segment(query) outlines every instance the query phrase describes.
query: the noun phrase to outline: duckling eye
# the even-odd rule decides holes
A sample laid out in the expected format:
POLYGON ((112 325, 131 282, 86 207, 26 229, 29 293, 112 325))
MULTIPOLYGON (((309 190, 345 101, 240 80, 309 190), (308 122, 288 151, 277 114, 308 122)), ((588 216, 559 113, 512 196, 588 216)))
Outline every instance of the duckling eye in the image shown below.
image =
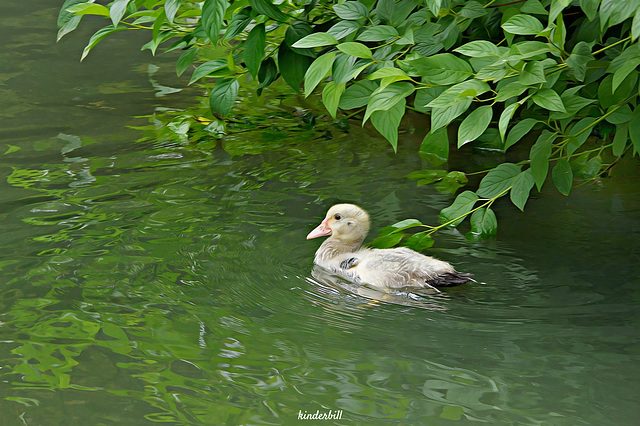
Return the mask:
POLYGON ((334 216, 335 220, 341 220, 342 218, 343 217, 339 214, 335 214, 334 216))

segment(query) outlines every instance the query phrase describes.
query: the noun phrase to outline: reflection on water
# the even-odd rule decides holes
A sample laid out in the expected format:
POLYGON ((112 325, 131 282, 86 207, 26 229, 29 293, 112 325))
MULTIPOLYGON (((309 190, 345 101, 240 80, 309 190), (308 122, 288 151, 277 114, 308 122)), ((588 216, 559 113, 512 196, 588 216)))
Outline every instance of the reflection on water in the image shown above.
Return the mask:
MULTIPOLYGON (((347 171, 336 161, 359 143, 346 138, 321 152, 305 152, 305 141, 291 140, 259 156, 231 156, 221 149, 206 153, 192 148, 140 143, 137 150, 101 154, 79 137, 53 138, 42 162, 15 167, 6 182, 11 189, 3 206, 3 249, 0 329, 5 421, 23 418, 31 425, 69 420, 93 424, 107 418, 120 423, 158 422, 193 423, 288 423, 301 411, 343 410, 343 424, 381 420, 414 424, 460 420, 496 423, 629 423, 637 408, 631 396, 637 385, 624 378, 637 375, 638 270, 623 258, 608 255, 621 246, 599 247, 598 257, 608 258, 607 266, 593 261, 578 232, 558 248, 537 230, 543 225, 552 229, 581 228, 586 208, 595 215, 594 205, 575 206, 576 223, 544 217, 534 207, 523 217, 531 230, 510 221, 506 204, 499 211, 505 218, 499 239, 470 243, 454 231, 441 234, 432 255, 452 262, 484 283, 450 288, 437 295, 388 294, 346 283, 311 268, 315 245, 304 239, 308 229, 329 204, 342 199, 372 206, 374 225, 379 227, 409 215, 429 219, 449 198, 420 187, 430 205, 421 200, 409 201, 416 192, 401 176, 411 156, 386 156, 384 141, 360 154, 347 171), (82 181, 69 158, 82 158, 92 180, 82 181), (623 274, 614 288, 604 279, 617 269, 623 274), (372 200, 393 200, 391 210, 372 200)), ((603 231, 610 240, 615 231, 622 246, 637 234, 638 224, 619 206, 617 214, 626 221, 622 233, 609 223, 603 231)), ((576 192, 577 203, 588 203, 589 191, 576 192)), ((616 199, 627 200, 633 193, 619 192, 616 199)))
MULTIPOLYGON (((187 140, 159 139, 123 127, 161 100, 147 98, 149 66, 141 66, 130 81, 112 81, 112 69, 94 77, 111 82, 94 91, 88 76, 71 75, 39 89, 44 107, 35 104, 20 76, 51 65, 25 59, 24 66, 14 62, 2 89, 0 167, 4 173, 0 211, 0 424, 294 424, 299 412, 344 410, 339 424, 444 424, 454 421, 500 424, 635 424, 640 379, 638 329, 640 318, 639 185, 637 179, 609 179, 598 186, 577 188, 569 199, 546 191, 520 214, 506 203, 495 203, 501 230, 496 240, 470 242, 455 230, 440 233, 430 254, 451 262, 483 283, 450 288, 436 295, 383 294, 312 271, 314 245, 304 238, 310 226, 335 202, 347 200, 367 207, 375 229, 411 216, 431 224, 451 197, 403 179, 407 172, 422 168, 411 129, 403 136, 398 156, 367 128, 350 132, 310 129, 274 100, 267 108, 274 114, 260 119, 271 125, 268 132, 248 131, 225 139, 189 144, 187 140)), ((161 69, 152 75, 158 92, 165 86, 161 69)), ((117 53, 127 44, 116 40, 103 52, 117 53)), ((79 66, 55 57, 47 58, 75 70, 79 66)))
POLYGON ((432 296, 446 297, 441 292, 435 289, 425 289, 419 295, 417 292, 403 291, 386 292, 366 285, 355 284, 338 275, 335 274, 328 270, 317 265, 314 265, 311 273, 314 280, 309 279, 309 282, 315 283, 322 294, 342 294, 341 290, 360 297, 368 301, 362 306, 377 306, 381 303, 390 303, 424 309, 437 309, 442 310, 447 308, 434 302, 437 300, 432 296), (430 299, 425 298, 430 295, 430 299))

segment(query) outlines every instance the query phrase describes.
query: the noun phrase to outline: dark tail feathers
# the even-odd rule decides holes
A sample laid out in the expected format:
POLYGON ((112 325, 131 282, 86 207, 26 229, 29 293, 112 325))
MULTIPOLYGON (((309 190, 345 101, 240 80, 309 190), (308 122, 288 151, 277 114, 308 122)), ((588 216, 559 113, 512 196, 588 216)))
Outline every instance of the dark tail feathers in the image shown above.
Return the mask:
POLYGON ((474 275, 470 273, 464 273, 454 272, 452 273, 445 273, 440 275, 433 279, 428 281, 428 284, 438 287, 453 286, 461 285, 470 281, 474 281, 471 277, 474 275))

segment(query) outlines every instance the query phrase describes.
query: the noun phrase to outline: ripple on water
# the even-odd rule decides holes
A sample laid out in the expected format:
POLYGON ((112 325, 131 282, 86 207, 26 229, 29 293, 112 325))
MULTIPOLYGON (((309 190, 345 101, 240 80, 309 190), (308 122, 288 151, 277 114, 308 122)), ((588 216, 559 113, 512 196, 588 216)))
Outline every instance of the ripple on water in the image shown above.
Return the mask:
MULTIPOLYGON (((444 290, 442 294, 415 298, 406 294, 388 294, 343 282, 319 279, 312 271, 314 245, 303 239, 333 201, 351 201, 368 206, 377 228, 411 215, 426 222, 452 199, 422 186, 417 189, 402 178, 410 167, 420 168, 419 160, 377 152, 368 138, 359 152, 341 138, 304 149, 265 149, 257 156, 197 152, 181 146, 141 146, 106 156, 82 152, 96 180, 71 189, 68 172, 75 166, 62 162, 12 175, 10 184, 21 193, 8 205, 2 245, 8 257, 0 262, 6 285, 0 291, 2 341, 12 341, 3 352, 0 374, 12 394, 34 399, 41 405, 19 407, 37 420, 40 407, 85 419, 122 412, 138 420, 217 424, 291 423, 299 411, 344 410, 344 424, 373 424, 385 421, 412 424, 442 424, 449 421, 526 424, 550 422, 600 424, 627 419, 623 413, 636 413, 637 339, 637 266, 620 260, 599 268, 565 266, 584 258, 595 266, 599 258, 585 255, 596 236, 577 242, 573 258, 568 243, 556 250, 534 229, 523 248, 507 231, 492 241, 468 241, 456 231, 442 232, 430 254, 452 263, 461 271, 474 273, 479 283, 444 290), (85 412, 49 399, 51 388, 61 402, 72 392, 92 407, 85 412), (613 289, 605 283, 620 270, 628 280, 613 289)), ((636 251, 610 246, 598 248, 633 260, 636 251)), ((567 230, 579 216, 562 214, 567 230)), ((605 231, 614 232, 612 218, 605 231)), ((572 239, 570 229, 561 238, 572 239)))

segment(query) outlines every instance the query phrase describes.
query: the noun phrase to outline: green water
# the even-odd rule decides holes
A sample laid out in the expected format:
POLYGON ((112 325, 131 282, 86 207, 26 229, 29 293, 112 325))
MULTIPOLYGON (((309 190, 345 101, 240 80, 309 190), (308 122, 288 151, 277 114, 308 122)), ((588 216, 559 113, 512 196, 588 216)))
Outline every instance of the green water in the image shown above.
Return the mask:
MULTIPOLYGON (((480 283, 447 290, 443 295, 419 301, 394 299, 379 303, 312 277, 312 256, 319 242, 304 240, 330 205, 341 200, 360 204, 371 212, 375 229, 411 216, 432 224, 451 197, 403 178, 423 165, 415 153, 419 137, 407 127, 398 156, 370 129, 312 131, 301 125, 282 132, 276 118, 271 133, 247 132, 226 139, 222 146, 153 139, 153 133, 126 128, 146 123, 133 117, 189 102, 189 93, 155 97, 164 91, 149 80, 148 63, 161 67, 154 81, 178 85, 171 73, 171 60, 140 54, 129 35, 108 41, 81 65, 77 61, 90 28, 54 46, 56 6, 43 1, 26 15, 15 5, 0 5, 0 79, 0 233, 0 425, 199 424, 315 424, 314 420, 298 420, 299 414, 340 413, 341 418, 323 424, 554 424, 631 425, 637 422, 640 362, 640 183, 637 178, 615 178, 575 189, 569 199, 548 190, 529 202, 523 215, 507 203, 497 203, 500 231, 495 240, 471 242, 455 231, 442 232, 430 253, 454 264, 460 271, 473 272, 480 283)), ((474 165, 490 160, 486 155, 469 151, 459 161, 474 165)), ((271 106, 264 109, 287 116, 288 109, 271 106)))

